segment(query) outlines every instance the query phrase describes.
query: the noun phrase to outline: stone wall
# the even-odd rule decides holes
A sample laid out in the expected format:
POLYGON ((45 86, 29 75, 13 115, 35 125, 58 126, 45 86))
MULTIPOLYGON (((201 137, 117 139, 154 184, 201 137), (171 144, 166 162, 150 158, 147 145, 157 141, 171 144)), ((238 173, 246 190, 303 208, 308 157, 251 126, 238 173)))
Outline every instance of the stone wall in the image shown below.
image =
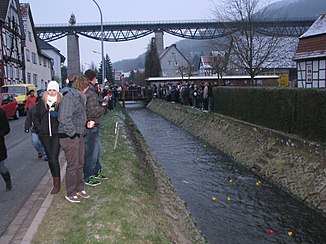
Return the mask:
POLYGON ((190 132, 215 148, 219 149, 239 162, 296 197, 303 200, 309 206, 320 210, 326 215, 326 163, 325 159, 326 149, 315 143, 303 140, 296 136, 261 127, 214 113, 204 111, 174 103, 170 103, 160 99, 153 99, 147 107, 172 122, 184 128, 190 132))

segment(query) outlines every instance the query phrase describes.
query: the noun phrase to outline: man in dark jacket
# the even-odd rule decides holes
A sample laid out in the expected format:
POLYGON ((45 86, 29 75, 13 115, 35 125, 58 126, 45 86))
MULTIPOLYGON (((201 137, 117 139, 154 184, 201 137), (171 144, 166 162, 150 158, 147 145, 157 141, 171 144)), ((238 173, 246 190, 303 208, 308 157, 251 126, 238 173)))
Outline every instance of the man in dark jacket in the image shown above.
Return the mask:
POLYGON ((66 172, 66 200, 72 203, 80 203, 79 196, 83 198, 89 198, 90 196, 85 190, 83 175, 84 159, 84 137, 86 129, 86 115, 85 111, 86 97, 85 93, 89 88, 88 79, 83 76, 79 76, 72 85, 72 89, 65 95, 60 104, 58 114, 59 125, 58 129, 60 145, 65 153, 67 163, 66 172))
POLYGON ((95 186, 100 184, 99 180, 108 178, 102 173, 101 159, 102 149, 99 135, 99 131, 100 121, 102 116, 105 112, 105 108, 103 106, 107 106, 105 97, 102 106, 99 104, 99 98, 95 88, 96 80, 96 73, 90 69, 85 72, 85 76, 88 78, 90 87, 86 94, 87 101, 86 102, 86 111, 87 121, 94 121, 96 125, 92 128, 88 128, 84 138, 85 146, 84 176, 85 184, 91 186, 95 186))
POLYGON ((4 161, 7 157, 7 152, 5 144, 5 140, 4 138, 10 131, 10 127, 5 113, 0 107, 0 172, 5 181, 6 185, 6 191, 10 191, 12 188, 11 177, 8 168, 5 166, 4 161))

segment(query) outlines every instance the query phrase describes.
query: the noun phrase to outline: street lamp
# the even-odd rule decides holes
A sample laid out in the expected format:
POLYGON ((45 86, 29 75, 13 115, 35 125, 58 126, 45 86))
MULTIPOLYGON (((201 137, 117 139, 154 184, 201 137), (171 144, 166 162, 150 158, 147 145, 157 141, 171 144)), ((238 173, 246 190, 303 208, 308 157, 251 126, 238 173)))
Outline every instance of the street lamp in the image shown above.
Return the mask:
MULTIPOLYGON (((104 39, 103 25, 103 21, 102 12, 100 7, 96 1, 94 0, 92 0, 96 5, 98 8, 100 13, 101 23, 101 48, 102 64, 102 83, 104 83, 105 75, 105 65, 104 52, 103 37, 104 39)), ((95 53, 94 50, 93 52, 95 53)))

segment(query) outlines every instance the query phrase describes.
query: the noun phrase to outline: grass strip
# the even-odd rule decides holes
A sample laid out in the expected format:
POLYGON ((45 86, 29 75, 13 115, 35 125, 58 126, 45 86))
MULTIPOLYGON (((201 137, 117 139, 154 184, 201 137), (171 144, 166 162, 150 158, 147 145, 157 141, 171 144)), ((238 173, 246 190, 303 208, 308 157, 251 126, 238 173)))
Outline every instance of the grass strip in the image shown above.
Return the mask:
POLYGON ((41 225, 31 243, 168 243, 203 243, 205 240, 195 226, 183 203, 148 150, 140 133, 122 107, 118 106, 114 111, 108 112, 103 119, 100 133, 103 150, 102 162, 103 172, 109 176, 109 180, 102 180, 102 184, 96 187, 85 186, 92 198, 82 200, 81 204, 72 204, 64 199, 65 189, 64 184, 60 193, 54 197, 53 201, 45 216, 41 225), (120 133, 117 148, 113 151, 115 138, 114 131, 116 121, 120 124, 120 133))

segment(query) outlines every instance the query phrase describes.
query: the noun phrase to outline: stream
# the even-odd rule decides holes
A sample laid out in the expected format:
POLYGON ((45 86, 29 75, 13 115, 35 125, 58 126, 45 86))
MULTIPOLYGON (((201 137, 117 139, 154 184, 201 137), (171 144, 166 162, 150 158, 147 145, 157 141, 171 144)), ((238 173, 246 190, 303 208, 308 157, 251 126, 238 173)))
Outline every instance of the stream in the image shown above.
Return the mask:
POLYGON ((252 172, 233 160, 222 152, 210 147, 187 131, 166 120, 159 115, 149 110, 141 104, 132 102, 126 104, 127 111, 146 141, 152 153, 158 160, 166 174, 170 179, 179 195, 185 202, 197 226, 210 243, 326 243, 326 218, 319 213, 307 207, 300 201, 292 197, 274 185, 257 176, 252 172))

